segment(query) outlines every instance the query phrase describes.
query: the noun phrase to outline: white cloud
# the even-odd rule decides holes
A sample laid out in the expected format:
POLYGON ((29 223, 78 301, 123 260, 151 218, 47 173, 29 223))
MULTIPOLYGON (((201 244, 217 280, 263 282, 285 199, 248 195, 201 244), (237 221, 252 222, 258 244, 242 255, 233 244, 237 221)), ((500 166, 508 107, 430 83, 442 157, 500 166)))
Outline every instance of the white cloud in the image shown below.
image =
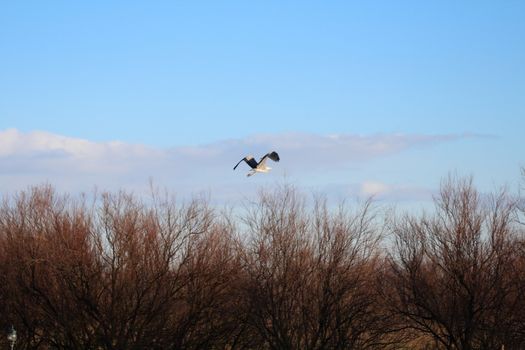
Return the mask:
POLYGON ((34 131, 27 133, 22 133, 15 129, 8 129, 4 131, 0 131, 0 156, 21 155, 55 153, 62 153, 79 158, 100 157, 109 154, 116 154, 125 153, 134 156, 138 156, 145 155, 153 150, 141 145, 126 144, 122 142, 115 141, 107 142, 92 142, 87 140, 63 136, 41 131, 34 131))
MULTIPOLYGON (((224 140, 204 145, 159 149, 142 145, 115 141, 107 142, 97 142, 38 131, 24 133, 14 129, 0 131, 0 191, 15 190, 43 182, 48 182, 68 191, 88 190, 94 186, 111 189, 124 188, 132 190, 147 187, 149 177, 177 191, 187 192, 209 191, 215 196, 231 197, 265 181, 278 179, 279 174, 287 174, 299 179, 310 176, 321 176, 326 172, 337 172, 360 163, 416 148, 463 139, 473 135, 421 135, 383 134, 364 136, 347 134, 323 135, 296 133, 269 135, 254 135, 240 139, 224 140), (247 153, 258 157, 271 150, 279 151, 282 162, 272 166, 275 172, 270 176, 253 177, 240 188, 239 183, 248 169, 244 165, 233 172, 231 167, 247 153)), ((363 195, 390 195, 403 190, 377 181, 366 181, 356 187, 363 195)))
POLYGON ((362 183, 361 189, 362 195, 369 195, 379 200, 393 201, 397 202, 402 201, 430 201, 435 193, 435 190, 428 188, 404 184, 387 184, 375 181, 366 181, 362 183))
POLYGON ((389 190, 389 187, 385 184, 380 182, 374 181, 366 181, 361 184, 361 191, 363 195, 368 196, 374 196, 376 195, 383 194, 389 190))
POLYGON ((381 181, 367 179, 360 182, 352 183, 334 183, 324 186, 312 188, 314 193, 321 192, 337 202, 346 198, 355 198, 366 199, 372 197, 374 200, 384 202, 406 202, 415 201, 420 202, 431 201, 436 190, 429 188, 407 184, 386 183, 381 181))

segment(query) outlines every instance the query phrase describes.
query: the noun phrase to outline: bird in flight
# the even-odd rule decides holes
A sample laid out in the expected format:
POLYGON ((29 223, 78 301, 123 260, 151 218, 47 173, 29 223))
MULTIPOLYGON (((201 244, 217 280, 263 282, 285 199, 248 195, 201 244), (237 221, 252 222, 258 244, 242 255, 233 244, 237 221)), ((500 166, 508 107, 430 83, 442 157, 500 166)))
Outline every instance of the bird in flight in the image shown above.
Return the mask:
POLYGON ((276 162, 280 160, 279 156, 276 151, 271 151, 273 152, 268 153, 261 158, 258 163, 250 154, 242 159, 234 166, 233 170, 235 170, 239 164, 244 160, 252 169, 246 176, 251 176, 259 172, 265 173, 269 172, 271 168, 266 165, 266 161, 268 158, 276 162))

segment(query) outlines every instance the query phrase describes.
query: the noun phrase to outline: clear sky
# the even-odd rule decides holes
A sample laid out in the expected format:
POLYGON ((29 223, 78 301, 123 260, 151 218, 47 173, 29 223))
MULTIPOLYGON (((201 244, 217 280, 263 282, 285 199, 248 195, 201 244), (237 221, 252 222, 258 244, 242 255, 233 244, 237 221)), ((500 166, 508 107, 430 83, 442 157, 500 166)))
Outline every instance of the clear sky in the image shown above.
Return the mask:
POLYGON ((473 176, 486 191, 505 184, 516 186, 525 158, 525 1, 375 1, 13 1, 0 4, 0 191, 8 191, 45 181, 69 191, 88 190, 94 186, 143 188, 150 177, 175 191, 209 191, 221 198, 236 198, 257 184, 284 178, 307 187, 344 195, 377 193, 394 200, 420 199, 435 191, 441 178, 451 171, 473 176), (244 178, 245 168, 232 172, 232 166, 246 154, 261 155, 272 148, 280 153, 282 159, 266 177, 244 178))

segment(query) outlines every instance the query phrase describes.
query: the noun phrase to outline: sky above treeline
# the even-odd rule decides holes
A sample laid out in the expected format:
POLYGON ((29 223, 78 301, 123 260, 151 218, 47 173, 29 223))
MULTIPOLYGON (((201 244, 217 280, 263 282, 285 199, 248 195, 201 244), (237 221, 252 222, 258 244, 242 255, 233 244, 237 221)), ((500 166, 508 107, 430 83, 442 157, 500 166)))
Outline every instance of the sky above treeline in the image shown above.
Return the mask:
POLYGON ((276 182, 288 182, 310 191, 323 192, 339 198, 375 196, 380 200, 411 203, 430 200, 447 173, 471 176, 482 191, 491 191, 505 185, 516 191, 520 183, 520 168, 525 165, 525 2, 521 1, 383 1, 111 1, 70 2, 17 1, 0 4, 0 192, 10 193, 46 182, 61 190, 76 193, 98 189, 141 192, 147 190, 151 181, 174 192, 188 195, 206 192, 220 202, 234 202, 276 182), (248 153, 258 158, 272 149, 279 153, 282 162, 269 164, 273 172, 246 178, 247 165, 232 170, 234 164, 248 153))

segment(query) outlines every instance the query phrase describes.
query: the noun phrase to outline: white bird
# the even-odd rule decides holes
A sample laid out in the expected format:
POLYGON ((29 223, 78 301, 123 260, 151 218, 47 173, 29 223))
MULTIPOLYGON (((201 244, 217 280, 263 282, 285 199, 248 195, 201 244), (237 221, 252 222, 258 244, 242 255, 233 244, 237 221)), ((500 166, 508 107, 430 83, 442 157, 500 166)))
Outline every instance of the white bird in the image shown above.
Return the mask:
POLYGON ((274 161, 278 162, 280 159, 278 154, 274 151, 269 153, 268 153, 261 158, 258 163, 253 157, 254 156, 249 155, 240 160, 234 167, 233 170, 235 170, 239 164, 244 161, 253 169, 246 176, 252 176, 258 172, 267 173, 271 168, 267 166, 266 167, 266 163, 267 157, 274 161))

